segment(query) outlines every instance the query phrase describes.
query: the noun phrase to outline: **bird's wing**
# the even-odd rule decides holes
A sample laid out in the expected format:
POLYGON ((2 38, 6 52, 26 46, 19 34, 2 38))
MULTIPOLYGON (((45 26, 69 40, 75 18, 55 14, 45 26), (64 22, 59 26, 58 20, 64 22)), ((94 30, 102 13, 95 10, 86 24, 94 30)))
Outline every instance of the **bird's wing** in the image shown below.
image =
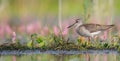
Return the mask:
POLYGON ((103 31, 108 29, 114 26, 115 25, 106 25, 94 24, 84 24, 80 26, 82 27, 86 27, 84 28, 90 31, 90 33, 99 31, 103 31))
POLYGON ((90 33, 99 31, 101 27, 101 25, 97 24, 84 24, 82 25, 81 26, 81 27, 85 27, 85 30, 86 28, 89 32, 90 30, 90 33))

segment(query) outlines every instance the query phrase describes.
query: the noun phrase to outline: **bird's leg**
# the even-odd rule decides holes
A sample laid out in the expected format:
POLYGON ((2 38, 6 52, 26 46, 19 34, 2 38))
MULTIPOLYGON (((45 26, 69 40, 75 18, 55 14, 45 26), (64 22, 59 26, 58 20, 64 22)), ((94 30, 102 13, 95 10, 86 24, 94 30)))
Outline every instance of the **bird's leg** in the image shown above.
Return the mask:
POLYGON ((88 39, 87 44, 89 44, 91 40, 91 38, 89 36, 88 39))
POLYGON ((89 36, 88 39, 89 43, 91 40, 89 36))
POLYGON ((97 36, 94 36, 94 42, 96 45, 97 41, 97 36))
POLYGON ((80 36, 80 43, 83 43, 84 39, 84 37, 80 36))

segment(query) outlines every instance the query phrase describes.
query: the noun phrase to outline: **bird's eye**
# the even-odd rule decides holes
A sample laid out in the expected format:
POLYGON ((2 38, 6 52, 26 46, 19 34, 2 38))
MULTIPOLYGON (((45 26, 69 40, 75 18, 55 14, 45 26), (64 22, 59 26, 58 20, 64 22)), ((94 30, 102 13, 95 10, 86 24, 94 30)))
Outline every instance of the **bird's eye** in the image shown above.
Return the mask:
POLYGON ((76 23, 78 23, 78 20, 76 20, 76 23))
POLYGON ((76 19, 76 23, 80 22, 79 21, 79 19, 76 19))

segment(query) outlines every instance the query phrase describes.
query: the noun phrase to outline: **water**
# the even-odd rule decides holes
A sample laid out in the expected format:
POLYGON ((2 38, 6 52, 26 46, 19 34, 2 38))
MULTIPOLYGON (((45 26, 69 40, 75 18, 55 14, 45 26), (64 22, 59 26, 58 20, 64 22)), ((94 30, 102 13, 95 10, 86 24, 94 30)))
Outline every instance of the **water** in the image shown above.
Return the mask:
POLYGON ((41 51, 37 50, 33 51, 30 50, 26 51, 2 51, 0 52, 1 56, 0 57, 0 61, 120 61, 120 56, 117 51, 104 50, 104 51, 97 50, 93 51, 94 50, 84 51, 41 51))

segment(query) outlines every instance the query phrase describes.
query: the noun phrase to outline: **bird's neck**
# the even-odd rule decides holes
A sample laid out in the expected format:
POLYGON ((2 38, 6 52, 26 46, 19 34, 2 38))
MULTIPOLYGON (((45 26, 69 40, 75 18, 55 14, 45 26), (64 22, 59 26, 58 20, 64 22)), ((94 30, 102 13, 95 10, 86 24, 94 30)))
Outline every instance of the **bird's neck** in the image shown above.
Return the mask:
POLYGON ((76 29, 82 25, 82 23, 78 24, 77 24, 75 28, 76 29))

